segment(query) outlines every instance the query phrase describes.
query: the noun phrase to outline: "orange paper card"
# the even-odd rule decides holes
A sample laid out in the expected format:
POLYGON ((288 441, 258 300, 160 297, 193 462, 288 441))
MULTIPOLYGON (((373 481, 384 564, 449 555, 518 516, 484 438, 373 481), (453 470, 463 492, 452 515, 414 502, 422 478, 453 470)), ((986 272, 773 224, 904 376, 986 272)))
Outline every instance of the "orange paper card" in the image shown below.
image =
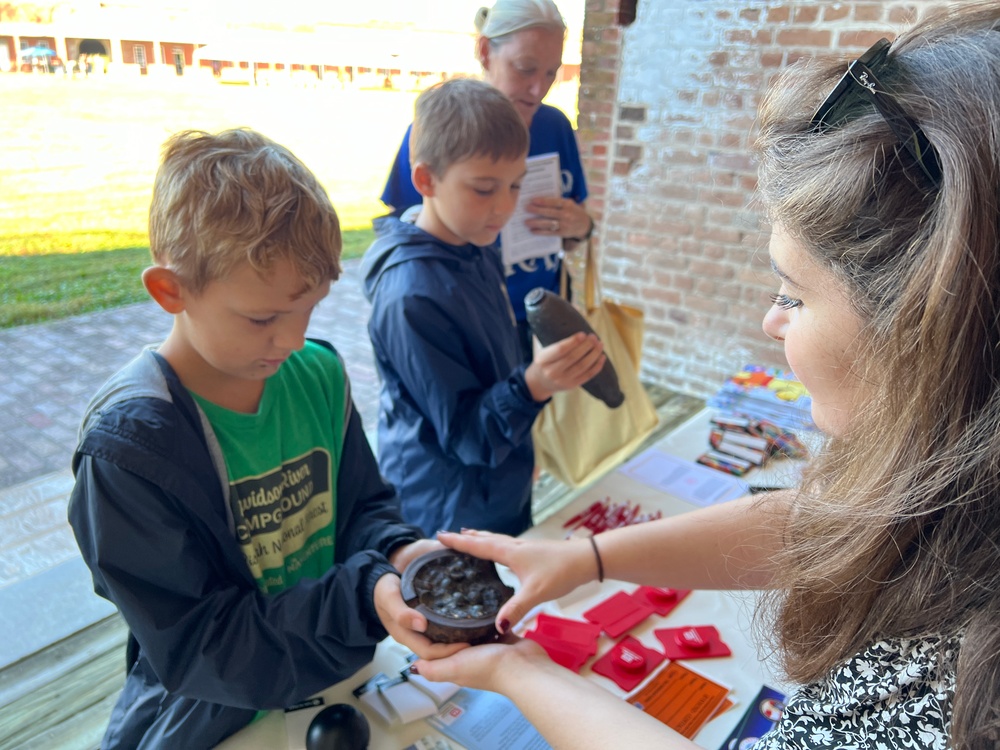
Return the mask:
POLYGON ((711 717, 717 714, 721 706, 727 699, 729 689, 675 662, 671 662, 655 676, 638 692, 626 700, 691 740, 711 717))

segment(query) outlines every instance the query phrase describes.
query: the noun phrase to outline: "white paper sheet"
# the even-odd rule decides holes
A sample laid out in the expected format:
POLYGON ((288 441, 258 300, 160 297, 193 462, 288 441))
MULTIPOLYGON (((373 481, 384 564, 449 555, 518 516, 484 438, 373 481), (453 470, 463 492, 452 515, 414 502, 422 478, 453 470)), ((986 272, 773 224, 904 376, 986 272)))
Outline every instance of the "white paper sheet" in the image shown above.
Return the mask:
POLYGON ((655 448, 651 448, 628 462, 618 469, 620 473, 687 502, 703 507, 741 497, 750 490, 744 481, 690 461, 675 457, 655 448))
POLYGON ((505 265, 509 266, 526 259, 540 257, 560 252, 562 248, 561 238, 556 236, 536 235, 525 225, 525 220, 536 216, 527 211, 527 206, 533 197, 554 197, 562 195, 560 165, 558 153, 550 153, 527 158, 527 172, 522 182, 517 206, 513 215, 500 232, 502 255, 505 265))
POLYGON ((437 714, 427 719, 429 725, 463 746, 480 750, 550 750, 550 747, 510 700, 499 694, 463 688, 448 701, 437 714))

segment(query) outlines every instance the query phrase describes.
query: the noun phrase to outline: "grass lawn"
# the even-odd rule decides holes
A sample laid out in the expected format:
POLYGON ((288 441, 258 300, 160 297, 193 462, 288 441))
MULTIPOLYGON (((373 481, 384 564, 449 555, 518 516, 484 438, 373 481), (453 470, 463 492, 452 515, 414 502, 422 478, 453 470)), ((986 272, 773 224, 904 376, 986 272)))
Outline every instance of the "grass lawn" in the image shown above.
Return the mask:
MULTIPOLYGON (((59 75, 0 74, 0 98, 5 116, 0 119, 0 140, 5 146, 0 166, 0 328, 42 321, 147 299, 138 274, 148 261, 147 212, 161 145, 172 133, 185 129, 217 130, 248 125, 288 147, 312 170, 329 193, 344 228, 344 258, 360 256, 373 239, 369 221, 385 210, 378 197, 412 112, 416 92, 340 89, 231 86, 193 78, 65 79, 59 75)), ((554 88, 546 100, 575 116, 576 86, 568 83, 554 88)))
MULTIPOLYGON (((30 324, 133 303, 150 299, 141 284, 140 273, 150 262, 149 251, 145 235, 138 235, 139 241, 128 246, 129 235, 108 234, 72 238, 80 249, 70 253, 41 253, 18 255, 6 255, 0 252, 0 328, 30 324), (90 244, 117 247, 108 250, 90 244)), ((371 228, 344 231, 344 258, 360 257, 375 237, 371 228)), ((41 248, 46 242, 39 240, 41 248)))
POLYGON ((344 231, 344 258, 359 257, 371 242, 370 218, 385 211, 377 197, 411 114, 415 93, 401 92, 233 87, 207 81, 67 80, 53 76, 0 74, 0 90, 5 112, 0 128, 5 153, 0 173, 0 328, 43 321, 148 299, 138 276, 149 261, 146 225, 151 189, 161 144, 171 133, 188 128, 214 130, 248 125, 289 147, 315 172, 337 208, 344 231))

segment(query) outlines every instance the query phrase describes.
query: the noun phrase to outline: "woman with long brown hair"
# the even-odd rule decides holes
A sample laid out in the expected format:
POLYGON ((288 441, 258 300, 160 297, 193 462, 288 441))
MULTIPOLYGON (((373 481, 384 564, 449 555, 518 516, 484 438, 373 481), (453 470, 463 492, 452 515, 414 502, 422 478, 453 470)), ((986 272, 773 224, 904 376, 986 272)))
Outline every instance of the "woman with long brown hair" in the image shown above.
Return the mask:
MULTIPOLYGON (((926 20, 891 43, 883 39, 847 67, 804 62, 789 69, 762 105, 759 146, 761 195, 772 222, 771 259, 780 287, 763 322, 767 334, 783 342, 789 364, 813 395, 813 417, 829 439, 797 490, 750 498, 577 541, 524 541, 476 532, 439 535, 448 546, 500 561, 517 573, 522 587, 497 616, 503 632, 539 602, 553 599, 598 576, 676 588, 765 589, 760 624, 769 624, 786 675, 802 686, 790 695, 782 720, 757 748, 987 748, 1000 744, 1000 452, 1000 3, 968 2, 926 20)), ((555 747, 695 747, 639 711, 548 660, 534 643, 522 641, 467 649, 445 660, 417 663, 419 674, 507 694, 555 747)))

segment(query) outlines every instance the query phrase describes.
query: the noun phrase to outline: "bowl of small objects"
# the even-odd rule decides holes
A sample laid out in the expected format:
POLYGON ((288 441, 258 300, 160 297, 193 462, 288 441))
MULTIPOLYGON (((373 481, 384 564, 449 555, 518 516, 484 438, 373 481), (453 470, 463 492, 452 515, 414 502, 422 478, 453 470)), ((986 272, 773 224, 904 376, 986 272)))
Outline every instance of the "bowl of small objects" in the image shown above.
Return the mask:
POLYGON ((513 594, 514 590, 502 582, 493 563, 454 550, 444 549, 424 554, 410 563, 402 577, 401 586, 403 598, 409 606, 419 611, 426 617, 428 625, 425 635, 433 642, 482 644, 495 640, 499 635, 495 627, 495 619, 500 608, 513 594))

